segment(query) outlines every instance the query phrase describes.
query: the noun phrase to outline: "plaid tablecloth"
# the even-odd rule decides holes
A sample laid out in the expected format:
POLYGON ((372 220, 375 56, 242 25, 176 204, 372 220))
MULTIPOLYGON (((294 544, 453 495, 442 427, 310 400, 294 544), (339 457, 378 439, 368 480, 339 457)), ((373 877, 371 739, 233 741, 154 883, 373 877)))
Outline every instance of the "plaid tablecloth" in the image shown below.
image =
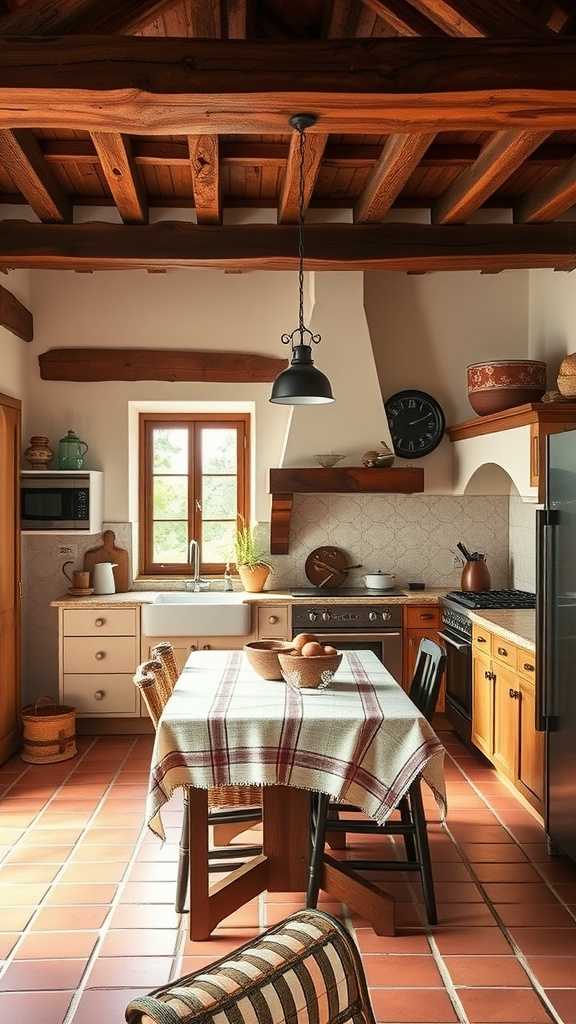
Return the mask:
POLYGON ((327 794, 338 800, 353 803, 378 823, 384 822, 419 772, 432 789, 443 812, 446 806, 443 767, 444 750, 433 729, 372 651, 347 651, 328 690, 299 690, 281 682, 264 681, 253 672, 242 651, 194 652, 188 660, 159 723, 153 752, 146 813, 152 831, 164 838, 160 811, 176 787, 188 785, 203 788, 231 785, 286 785, 327 794))

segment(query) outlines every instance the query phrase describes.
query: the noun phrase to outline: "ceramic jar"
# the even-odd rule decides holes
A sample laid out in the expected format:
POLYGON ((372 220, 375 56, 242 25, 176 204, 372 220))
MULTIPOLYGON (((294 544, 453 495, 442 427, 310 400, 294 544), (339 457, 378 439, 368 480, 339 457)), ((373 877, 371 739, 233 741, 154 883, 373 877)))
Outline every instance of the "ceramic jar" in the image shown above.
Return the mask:
POLYGON ((40 470, 47 469, 54 456, 54 453, 50 446, 48 437, 43 435, 33 435, 30 439, 29 447, 24 451, 24 457, 31 468, 40 470))

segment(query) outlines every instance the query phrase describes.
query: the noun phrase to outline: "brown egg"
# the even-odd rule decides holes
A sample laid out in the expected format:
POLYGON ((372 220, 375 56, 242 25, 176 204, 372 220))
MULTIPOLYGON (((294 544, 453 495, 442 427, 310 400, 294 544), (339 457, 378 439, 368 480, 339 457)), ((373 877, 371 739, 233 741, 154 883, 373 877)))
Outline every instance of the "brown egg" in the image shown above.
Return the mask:
POLYGON ((322 645, 316 641, 312 641, 305 644, 301 650, 301 654, 305 657, 315 657, 322 656, 324 652, 322 645))
POLYGON ((328 645, 324 647, 324 653, 327 655, 333 656, 337 654, 337 650, 332 646, 328 645))
POLYGON ((293 645, 296 651, 301 651, 305 644, 313 642, 317 642, 317 636, 313 634, 309 633, 301 633, 296 636, 293 640, 293 645))

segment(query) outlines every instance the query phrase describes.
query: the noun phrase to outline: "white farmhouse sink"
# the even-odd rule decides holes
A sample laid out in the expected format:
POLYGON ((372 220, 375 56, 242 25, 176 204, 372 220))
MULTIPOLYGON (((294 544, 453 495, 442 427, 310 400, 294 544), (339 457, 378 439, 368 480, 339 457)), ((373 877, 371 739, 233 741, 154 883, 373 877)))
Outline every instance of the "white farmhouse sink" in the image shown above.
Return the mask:
POLYGON ((164 592, 156 595, 153 603, 142 605, 142 626, 144 634, 148 636, 227 636, 248 635, 251 627, 251 608, 244 601, 243 595, 223 592, 164 592))

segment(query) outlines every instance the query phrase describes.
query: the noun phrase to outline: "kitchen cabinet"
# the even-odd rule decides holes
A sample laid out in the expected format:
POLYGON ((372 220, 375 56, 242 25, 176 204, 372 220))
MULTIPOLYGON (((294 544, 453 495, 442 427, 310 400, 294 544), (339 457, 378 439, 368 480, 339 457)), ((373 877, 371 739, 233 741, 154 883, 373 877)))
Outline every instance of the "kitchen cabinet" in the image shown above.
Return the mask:
MULTIPOLYGON (((406 605, 404 609, 404 653, 403 686, 408 692, 414 673, 421 639, 430 639, 441 646, 443 645, 438 633, 441 627, 441 609, 437 606, 428 604, 419 606, 413 605, 406 605)), ((445 679, 443 675, 436 710, 443 713, 445 706, 445 679)))
POLYGON ((258 639, 275 639, 286 640, 291 639, 291 622, 290 605, 273 605, 259 606, 256 610, 258 639))
POLYGON ((155 645, 166 640, 172 644, 177 667, 181 671, 191 653, 204 650, 233 650, 242 649, 245 643, 250 640, 251 636, 215 637, 179 637, 142 637, 142 660, 150 660, 153 656, 152 651, 155 645))
POLYGON ((138 609, 112 608, 104 606, 85 608, 59 608, 59 685, 61 702, 75 707, 79 717, 114 718, 141 717, 140 700, 132 679, 140 657, 140 630, 138 609))
POLYGON ((473 629, 473 675, 472 742, 517 789, 537 810, 542 811, 544 787, 544 735, 535 729, 535 659, 532 653, 475 625, 473 629))

